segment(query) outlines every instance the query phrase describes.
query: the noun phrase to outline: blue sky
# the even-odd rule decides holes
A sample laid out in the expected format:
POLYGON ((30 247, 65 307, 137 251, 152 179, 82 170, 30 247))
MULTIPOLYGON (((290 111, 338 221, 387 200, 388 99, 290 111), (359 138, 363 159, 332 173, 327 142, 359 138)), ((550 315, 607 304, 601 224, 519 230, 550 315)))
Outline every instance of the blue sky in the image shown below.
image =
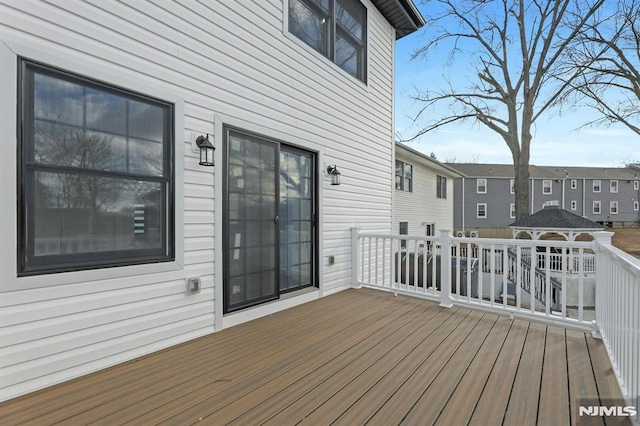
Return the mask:
MULTIPOLYGON (((534 138, 531 145, 531 164, 544 165, 621 167, 624 161, 640 159, 640 137, 621 125, 606 127, 577 128, 597 116, 591 110, 566 107, 563 112, 553 111, 540 118, 534 131, 534 138)), ((420 107, 408 96, 416 93, 414 87, 424 90, 428 88, 435 89, 444 81, 443 76, 448 74, 452 80, 461 78, 472 69, 465 69, 464 62, 458 59, 453 68, 445 65, 448 50, 443 47, 441 51, 429 57, 427 61, 420 59, 410 60, 411 53, 426 41, 420 31, 399 40, 396 44, 395 120, 396 132, 405 138, 415 135, 420 128, 419 124, 414 124, 410 118, 420 107)), ((474 161, 482 163, 512 163, 511 153, 500 136, 478 124, 456 123, 424 135, 409 143, 411 147, 427 154, 433 152, 441 162, 454 158, 458 161, 474 161)), ((426 16, 426 12, 420 7, 422 13, 426 16)))

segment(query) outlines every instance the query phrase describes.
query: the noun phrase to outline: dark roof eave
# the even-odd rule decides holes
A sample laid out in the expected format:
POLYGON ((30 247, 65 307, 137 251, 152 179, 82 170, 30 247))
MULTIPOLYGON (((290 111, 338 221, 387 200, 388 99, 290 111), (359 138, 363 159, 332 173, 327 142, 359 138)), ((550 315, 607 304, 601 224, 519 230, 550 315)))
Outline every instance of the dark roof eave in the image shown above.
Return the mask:
POLYGON ((388 21, 392 24, 396 31, 396 40, 412 33, 424 26, 426 22, 415 5, 412 0, 372 0, 372 2, 388 21))

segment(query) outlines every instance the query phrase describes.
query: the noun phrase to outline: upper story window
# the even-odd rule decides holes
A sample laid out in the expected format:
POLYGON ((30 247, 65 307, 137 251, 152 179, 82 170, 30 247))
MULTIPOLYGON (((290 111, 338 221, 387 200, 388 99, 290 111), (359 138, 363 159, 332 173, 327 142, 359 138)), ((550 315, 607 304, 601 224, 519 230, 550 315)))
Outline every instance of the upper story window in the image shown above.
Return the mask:
MULTIPOLYGON (((402 235, 408 235, 408 222, 399 222, 399 234, 402 235)), ((403 239, 401 240, 400 241, 401 247, 402 249, 406 248, 407 240, 403 239)))
POLYGON ((610 201, 610 214, 618 214, 618 201, 610 201))
POLYGON ((482 194, 487 192, 487 179, 483 178, 479 179, 477 179, 477 193, 479 194, 483 193, 482 194))
POLYGON ((616 180, 611 180, 610 183, 610 193, 618 193, 618 181, 616 180))
POLYGON ((599 201, 593 201, 593 210, 592 208, 593 214, 600 214, 601 212, 601 202, 599 201))
POLYGON ((367 9, 359 0, 289 0, 288 21, 289 31, 312 48, 333 62, 345 71, 366 83, 367 27, 367 9))
POLYGON ((510 179, 510 194, 515 194, 515 179, 510 179))
POLYGON ((446 199, 447 197, 447 180, 446 178, 439 175, 437 175, 437 198, 446 199))
POLYGON ((516 214, 515 203, 510 203, 510 218, 515 218, 516 216, 516 214))
POLYGON ((601 180, 594 180, 593 183, 593 192, 596 193, 600 193, 601 191, 601 180))
POLYGON ((173 201, 174 197, 173 146, 173 105, 26 61, 21 62, 19 104, 20 123, 18 221, 18 270, 20 275, 69 271, 109 266, 119 266, 173 260, 174 252, 173 201))
POLYGON ((405 163, 402 161, 396 160, 396 189, 409 192, 412 192, 413 189, 412 184, 412 165, 405 163))
POLYGON ((577 189, 577 181, 576 179, 572 179, 571 182, 571 189, 577 189))
POLYGON ((640 202, 638 201, 634 201, 633 203, 633 207, 634 211, 639 211, 640 209, 640 202))
POLYGON ((640 181, 636 181, 638 180, 634 181, 634 190, 640 190, 640 181))
POLYGON ((577 201, 573 200, 572 202, 571 200, 571 210, 577 210, 577 201))
POLYGON ((543 187, 542 185, 543 190, 543 194, 552 194, 552 181, 550 180, 543 180, 543 187))

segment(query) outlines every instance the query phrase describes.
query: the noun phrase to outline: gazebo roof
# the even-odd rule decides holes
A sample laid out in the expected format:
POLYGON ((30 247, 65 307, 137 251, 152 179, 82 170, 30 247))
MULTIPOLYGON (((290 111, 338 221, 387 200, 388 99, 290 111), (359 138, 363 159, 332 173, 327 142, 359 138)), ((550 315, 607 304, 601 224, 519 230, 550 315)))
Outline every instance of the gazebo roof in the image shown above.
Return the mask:
POLYGON ((571 230, 594 231, 602 230, 603 226, 597 223, 563 209, 558 206, 546 206, 545 208, 527 217, 508 225, 512 228, 525 229, 571 230))

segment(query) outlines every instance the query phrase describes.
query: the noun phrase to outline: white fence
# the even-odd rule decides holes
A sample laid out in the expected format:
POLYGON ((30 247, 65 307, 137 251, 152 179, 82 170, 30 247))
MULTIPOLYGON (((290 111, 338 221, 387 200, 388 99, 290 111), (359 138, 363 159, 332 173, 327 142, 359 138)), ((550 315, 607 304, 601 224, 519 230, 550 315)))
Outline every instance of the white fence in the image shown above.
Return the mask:
POLYGON ((361 233, 357 228, 352 229, 353 268, 353 285, 371 287, 439 301, 441 306, 461 305, 530 318, 589 331, 595 328, 601 333, 625 397, 640 395, 640 263, 611 246, 611 233, 601 232, 593 242, 577 242, 501 239, 454 238, 445 230, 434 237, 361 233))

